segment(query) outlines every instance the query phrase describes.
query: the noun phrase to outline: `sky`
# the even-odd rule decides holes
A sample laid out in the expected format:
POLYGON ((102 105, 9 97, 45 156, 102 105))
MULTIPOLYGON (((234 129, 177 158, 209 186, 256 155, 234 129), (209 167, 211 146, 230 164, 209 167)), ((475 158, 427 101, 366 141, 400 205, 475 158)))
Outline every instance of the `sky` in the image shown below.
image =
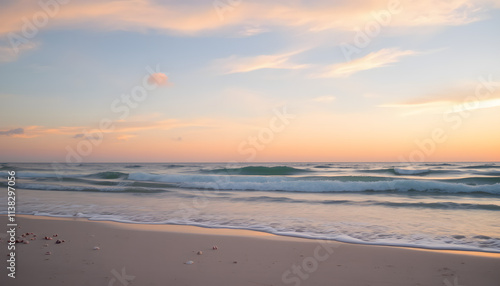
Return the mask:
POLYGON ((500 1, 480 0, 415 1, 401 0, 319 0, 303 1, 293 0, 261 1, 257 0, 173 1, 134 0, 123 1, 71 0, 0 0, 0 162, 301 162, 389 161, 394 162, 468 161, 500 161, 500 1))

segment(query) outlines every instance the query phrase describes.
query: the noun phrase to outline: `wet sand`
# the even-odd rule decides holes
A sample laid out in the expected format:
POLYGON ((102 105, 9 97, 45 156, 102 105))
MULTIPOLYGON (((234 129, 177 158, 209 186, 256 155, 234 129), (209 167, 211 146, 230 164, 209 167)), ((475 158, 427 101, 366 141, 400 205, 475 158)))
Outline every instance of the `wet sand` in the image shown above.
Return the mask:
MULTIPOLYGON (((184 285, 373 285, 443 285, 448 286, 497 285, 500 281, 500 254, 470 252, 426 250, 396 247, 360 245, 277 236, 253 231, 221 229, 211 229, 188 226, 125 224, 121 223, 90 221, 83 219, 17 216, 17 235, 19 240, 27 240, 30 244, 16 243, 16 279, 8 277, 9 270, 4 267, 1 272, 0 285, 184 285), (25 238, 20 236, 29 233, 25 238), (57 240, 65 242, 57 244, 57 240), (46 236, 53 239, 45 240, 46 236)), ((3 231, 0 235, 4 258, 9 259, 7 247, 8 233, 3 231)), ((7 225, 7 216, 0 217, 7 225)))

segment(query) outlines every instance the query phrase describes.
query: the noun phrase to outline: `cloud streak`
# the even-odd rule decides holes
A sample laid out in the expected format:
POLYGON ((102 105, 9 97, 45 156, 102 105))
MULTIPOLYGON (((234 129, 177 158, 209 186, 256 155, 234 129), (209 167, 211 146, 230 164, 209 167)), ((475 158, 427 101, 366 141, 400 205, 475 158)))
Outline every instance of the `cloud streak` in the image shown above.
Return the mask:
POLYGON ((242 73, 263 69, 302 69, 308 67, 308 65, 302 64, 297 64, 290 61, 291 57, 301 52, 302 51, 297 51, 286 53, 270 55, 262 55, 251 57, 243 57, 231 56, 227 58, 215 60, 213 64, 214 68, 225 74, 242 73))
POLYGON ((124 135, 120 135, 116 137, 117 140, 122 141, 127 141, 132 138, 136 137, 136 135, 128 134, 122 134, 124 135))
MULTIPOLYGON (((255 1, 247 2, 225 13, 223 22, 219 17, 217 12, 212 5, 190 5, 182 1, 170 1, 166 4, 158 1, 146 0, 118 1, 105 1, 90 0, 86 1, 73 1, 61 6, 46 28, 74 28, 108 30, 146 31, 150 29, 163 30, 178 34, 194 34, 214 30, 225 30, 237 27, 236 33, 250 23, 259 23, 260 29, 251 31, 250 35, 263 31, 269 27, 290 27, 313 32, 332 29, 343 30, 351 30, 369 20, 372 12, 387 9, 388 0, 376 0, 334 1, 321 0, 310 3, 298 1, 279 2, 271 4, 267 1, 255 1)), ((424 0, 420 1, 402 1, 403 13, 390 24, 401 27, 410 26, 435 26, 467 24, 482 19, 481 8, 498 5, 494 0, 443 0, 439 1, 424 0)), ((0 14, 1 19, 0 34, 22 31, 23 18, 31 19, 37 12, 44 11, 36 1, 20 0, 4 6, 0 14)))
POLYGON ((18 46, 17 49, 17 53, 12 47, 8 45, 4 45, 0 46, 0 63, 3 62, 12 62, 17 60, 20 54, 21 54, 28 51, 37 49, 39 45, 40 44, 29 42, 28 43, 24 43, 18 46))
POLYGON ((116 135, 119 140, 124 140, 132 138, 133 135, 128 135, 131 133, 154 130, 169 130, 178 128, 201 127, 211 127, 211 125, 201 120, 194 120, 187 122, 181 122, 175 119, 165 119, 167 120, 147 121, 117 121, 113 122, 113 128, 104 130, 96 129, 86 126, 62 126, 56 127, 34 126, 29 126, 22 128, 12 129, 4 131, 0 131, 0 135, 15 136, 25 138, 31 138, 43 136, 57 136, 59 135, 68 136, 73 139, 85 139, 92 138, 93 135, 97 133, 110 134, 116 135))
MULTIPOLYGON (((404 110, 403 115, 413 115, 425 113, 431 113, 435 114, 447 112, 459 112, 470 111, 478 109, 493 108, 500 106, 500 92, 499 90, 489 93, 485 97, 477 96, 474 92, 474 88, 470 87, 461 87, 460 89, 456 88, 451 88, 445 91, 438 93, 419 97, 399 103, 394 103, 379 105, 379 107, 394 108, 404 110)), ((500 87, 500 82, 495 84, 500 87)))
POLYGON ((0 131, 0 135, 11 136, 16 135, 20 135, 24 134, 24 129, 22 128, 15 128, 17 129, 12 129, 5 131, 0 131))
POLYGON ((348 62, 335 64, 325 68, 323 72, 319 74, 315 75, 315 77, 321 77, 325 78, 336 77, 348 77, 355 73, 362 71, 367 70, 384 67, 392 63, 398 62, 402 57, 418 54, 418 52, 410 50, 406 50, 402 51, 397 48, 391 48, 389 49, 383 49, 376 52, 373 52, 365 56, 348 62))

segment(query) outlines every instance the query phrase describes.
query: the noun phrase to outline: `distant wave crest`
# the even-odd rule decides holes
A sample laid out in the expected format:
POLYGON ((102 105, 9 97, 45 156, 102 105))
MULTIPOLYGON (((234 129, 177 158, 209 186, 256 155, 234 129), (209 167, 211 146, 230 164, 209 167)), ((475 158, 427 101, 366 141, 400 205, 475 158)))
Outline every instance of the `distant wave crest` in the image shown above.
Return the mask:
POLYGON ((416 175, 425 174, 431 172, 431 170, 429 169, 422 169, 404 168, 394 168, 394 172, 397 174, 402 175, 416 175))
POLYGON ((221 168, 209 170, 201 170, 205 173, 217 174, 238 175, 259 175, 264 176, 279 175, 284 176, 310 172, 312 171, 286 166, 275 166, 271 167, 263 166, 245 166, 247 167, 235 168, 221 168))

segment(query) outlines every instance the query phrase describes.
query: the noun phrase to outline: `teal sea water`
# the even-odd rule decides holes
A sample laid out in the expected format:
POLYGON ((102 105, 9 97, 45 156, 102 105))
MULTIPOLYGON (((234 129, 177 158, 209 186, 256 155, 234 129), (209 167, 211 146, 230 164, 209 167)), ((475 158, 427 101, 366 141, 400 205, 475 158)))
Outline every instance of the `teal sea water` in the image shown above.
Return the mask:
POLYGON ((7 214, 7 171, 16 171, 17 195, 17 214, 25 214, 64 217, 76 217, 132 223, 179 224, 214 227, 249 229, 283 235, 333 240, 364 244, 407 246, 438 249, 449 249, 500 252, 500 163, 420 163, 411 165, 398 163, 264 163, 242 164, 212 163, 88 163, 75 165, 36 163, 0 163, 0 186, 6 191, 0 192, 0 213, 7 214))

